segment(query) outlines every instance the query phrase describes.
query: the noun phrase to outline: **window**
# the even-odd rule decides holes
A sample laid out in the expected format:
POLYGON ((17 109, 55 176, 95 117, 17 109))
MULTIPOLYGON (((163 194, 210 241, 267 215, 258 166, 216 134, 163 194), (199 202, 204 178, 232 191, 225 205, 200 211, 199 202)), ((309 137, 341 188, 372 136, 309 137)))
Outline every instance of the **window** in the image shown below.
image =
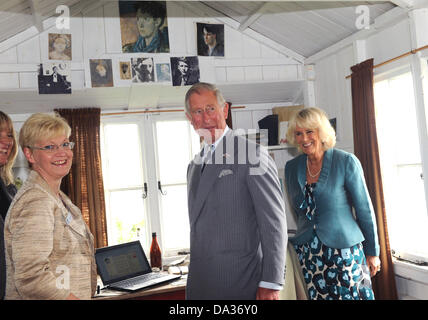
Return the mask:
POLYGON ((140 240, 147 253, 151 243, 151 233, 156 232, 164 255, 174 254, 178 251, 189 248, 189 227, 187 205, 187 165, 194 156, 200 149, 199 138, 185 117, 181 115, 161 115, 102 117, 101 145, 106 205, 108 244, 112 245, 136 240, 140 240))
POLYGON ((374 87, 377 131, 383 184, 384 196, 390 242, 391 247, 396 256, 415 261, 428 261, 428 218, 422 169, 421 150, 416 111, 412 75, 410 71, 402 71, 401 73, 390 76, 386 79, 376 81, 374 87))

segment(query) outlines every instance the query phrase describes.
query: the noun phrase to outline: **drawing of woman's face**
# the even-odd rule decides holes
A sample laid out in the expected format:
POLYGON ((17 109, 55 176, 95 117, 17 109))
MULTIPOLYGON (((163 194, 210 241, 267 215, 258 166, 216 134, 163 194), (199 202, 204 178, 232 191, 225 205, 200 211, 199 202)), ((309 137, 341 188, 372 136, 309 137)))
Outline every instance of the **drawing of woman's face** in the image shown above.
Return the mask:
POLYGON ((67 46, 66 40, 62 38, 58 37, 60 38, 56 38, 53 44, 53 47, 56 52, 63 53, 65 50, 67 46))

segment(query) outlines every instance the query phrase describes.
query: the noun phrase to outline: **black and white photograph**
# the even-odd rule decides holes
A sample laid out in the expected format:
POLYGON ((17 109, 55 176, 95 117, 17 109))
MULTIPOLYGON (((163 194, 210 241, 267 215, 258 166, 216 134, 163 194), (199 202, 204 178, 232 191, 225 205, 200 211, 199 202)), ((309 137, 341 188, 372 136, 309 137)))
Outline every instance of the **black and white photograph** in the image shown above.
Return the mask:
POLYGON ((135 83, 144 83, 153 82, 155 81, 154 74, 154 65, 153 58, 131 58, 132 76, 132 82, 135 83))
POLYGON ((224 24, 215 24, 197 23, 197 40, 198 56, 215 56, 224 57, 224 24))
POLYGON ((62 63, 44 63, 39 65, 38 85, 39 89, 39 94, 71 94, 71 71, 70 64, 64 62, 62 63))
POLYGON ((156 70, 157 82, 171 82, 171 71, 170 64, 168 63, 158 63, 160 64, 156 64, 156 70))
POLYGON ((200 81, 199 61, 197 56, 191 56, 187 57, 170 57, 171 61, 172 77, 173 86, 183 86, 192 85, 200 81))
POLYGON ((90 59, 90 65, 91 81, 92 87, 113 87, 112 61, 111 59, 90 59))

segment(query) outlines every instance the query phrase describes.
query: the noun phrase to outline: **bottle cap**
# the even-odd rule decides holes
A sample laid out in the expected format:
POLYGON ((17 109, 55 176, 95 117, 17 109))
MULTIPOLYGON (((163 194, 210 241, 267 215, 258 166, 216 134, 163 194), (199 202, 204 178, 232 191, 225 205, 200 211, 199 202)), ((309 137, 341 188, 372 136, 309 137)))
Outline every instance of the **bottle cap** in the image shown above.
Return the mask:
POLYGON ((153 232, 152 235, 152 237, 155 237, 156 236, 156 232, 153 232))

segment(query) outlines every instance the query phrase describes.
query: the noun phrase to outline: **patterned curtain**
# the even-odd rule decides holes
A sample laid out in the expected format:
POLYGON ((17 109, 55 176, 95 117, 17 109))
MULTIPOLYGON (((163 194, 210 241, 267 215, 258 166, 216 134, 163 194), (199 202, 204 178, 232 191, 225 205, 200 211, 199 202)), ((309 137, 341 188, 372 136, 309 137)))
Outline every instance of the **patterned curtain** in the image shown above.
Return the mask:
POLYGON ((376 299, 397 299, 397 293, 389 241, 387 223, 385 211, 378 145, 375 118, 373 80, 373 59, 369 59, 352 67, 352 86, 353 120, 354 150, 355 154, 361 162, 364 172, 368 190, 372 201, 376 216, 380 249, 381 270, 372 280, 373 288, 376 299))
POLYGON ((100 151, 100 108, 86 108, 82 109, 56 109, 55 111, 67 120, 72 130, 70 140, 76 143, 74 150, 73 164, 70 173, 62 180, 61 190, 69 196, 73 203, 79 207, 82 213, 83 218, 89 227, 94 237, 95 248, 107 246, 107 233, 104 192, 102 170, 100 151))

